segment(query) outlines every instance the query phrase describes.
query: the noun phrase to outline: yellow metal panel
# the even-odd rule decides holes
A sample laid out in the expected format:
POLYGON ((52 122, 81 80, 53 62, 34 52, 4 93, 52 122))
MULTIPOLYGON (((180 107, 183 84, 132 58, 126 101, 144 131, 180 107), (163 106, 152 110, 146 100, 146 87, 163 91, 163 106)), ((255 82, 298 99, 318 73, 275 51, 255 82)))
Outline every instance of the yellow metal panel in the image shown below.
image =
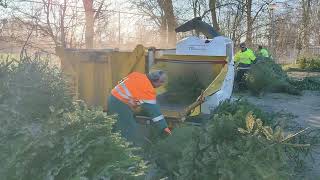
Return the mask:
POLYGON ((63 58, 61 58, 61 69, 64 74, 66 78, 67 83, 69 84, 70 90, 75 99, 78 99, 78 65, 66 60, 67 59, 63 54, 63 58))
POLYGON ((107 59, 103 62, 99 63, 95 63, 95 72, 94 79, 95 77, 94 92, 94 105, 97 106, 101 106, 105 109, 106 109, 107 101, 107 97, 109 96, 112 86, 112 82, 111 78, 109 81, 109 79, 111 76, 111 72, 109 69, 110 63, 109 59, 105 58, 107 59))
POLYGON ((112 88, 113 88, 113 83, 112 78, 113 80, 112 69, 112 62, 111 55, 108 55, 107 58, 107 62, 108 62, 106 70, 107 71, 106 76, 106 80, 107 86, 106 84, 106 89, 104 89, 105 97, 106 102, 105 103, 104 110, 107 110, 108 106, 107 108, 107 98, 110 96, 112 88))
POLYGON ((213 67, 213 80, 220 74, 222 69, 224 66, 223 64, 214 64, 213 67))
POLYGON ((109 50, 65 49, 57 48, 56 50, 61 60, 62 71, 67 75, 70 86, 76 98, 84 100, 88 105, 95 106, 101 106, 106 110, 107 97, 110 95, 111 90, 117 83, 120 80, 132 72, 135 71, 145 73, 145 59, 146 51, 142 45, 138 45, 133 52, 117 52, 109 50))
POLYGON ((190 116, 196 116, 200 114, 201 112, 201 106, 197 106, 191 113, 190 116))
POLYGON ((79 70, 78 74, 79 78, 79 98, 83 100, 90 105, 93 105, 94 103, 94 88, 95 83, 94 74, 94 64, 89 62, 80 62, 79 66, 79 70))
MULTIPOLYGON (((224 65, 219 74, 214 80, 207 88, 204 92, 203 95, 205 97, 209 96, 215 93, 220 90, 227 73, 227 65, 224 65)), ((200 114, 201 112, 201 105, 199 105, 191 112, 190 116, 195 116, 200 114)))
POLYGON ((145 61, 145 57, 146 53, 144 48, 142 45, 138 45, 133 52, 113 52, 111 53, 112 67, 113 85, 116 85, 119 81, 130 73, 133 72, 138 72, 145 73, 145 65, 146 67, 145 61))
POLYGON ((213 94, 219 90, 220 90, 227 73, 228 67, 229 66, 225 65, 218 76, 215 79, 208 87, 204 92, 203 95, 205 97, 209 96, 213 94))

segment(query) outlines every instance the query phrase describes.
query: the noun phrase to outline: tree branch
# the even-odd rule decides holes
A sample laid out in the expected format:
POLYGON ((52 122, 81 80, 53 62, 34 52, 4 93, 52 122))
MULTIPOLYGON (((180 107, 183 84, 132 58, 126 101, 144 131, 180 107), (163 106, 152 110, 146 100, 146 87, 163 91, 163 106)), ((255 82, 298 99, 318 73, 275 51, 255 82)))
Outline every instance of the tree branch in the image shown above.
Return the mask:
POLYGON ((97 10, 94 16, 94 22, 99 16, 99 15, 101 12, 104 2, 103 0, 100 4, 100 5, 97 10))
MULTIPOLYGON (((234 3, 230 2, 232 3, 221 4, 223 5, 216 6, 216 9, 221 8, 227 6, 233 5, 237 6, 239 4, 234 3)), ((204 18, 205 15, 213 10, 212 8, 207 9, 209 10, 204 11, 202 15, 201 14, 201 18, 204 18)))

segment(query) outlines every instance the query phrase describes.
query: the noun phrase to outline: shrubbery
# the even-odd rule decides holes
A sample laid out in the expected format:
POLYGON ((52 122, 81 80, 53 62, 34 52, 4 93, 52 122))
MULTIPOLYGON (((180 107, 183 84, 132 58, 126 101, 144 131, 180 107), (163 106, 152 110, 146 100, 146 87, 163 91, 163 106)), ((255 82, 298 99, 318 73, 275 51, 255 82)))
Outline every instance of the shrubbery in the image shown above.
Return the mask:
POLYGON ((100 109, 90 109, 82 102, 73 102, 72 98, 62 75, 58 69, 49 67, 47 63, 43 63, 27 57, 17 62, 10 64, 8 62, 0 64, 0 121, 1 125, 0 130, 0 175, 2 179, 12 180, 19 179, 33 180, 54 179, 115 179, 133 179, 140 174, 143 167, 141 158, 133 155, 133 149, 129 147, 127 142, 117 133, 112 133, 112 126, 115 122, 115 118, 108 116, 100 109))
POLYGON ((181 127, 174 130, 173 135, 153 145, 155 162, 160 170, 158 172, 158 177, 169 177, 169 179, 181 179, 185 180, 192 179, 274 179, 292 179, 297 173, 295 169, 302 164, 308 151, 310 138, 306 137, 302 139, 297 136, 283 132, 282 128, 278 127, 273 127, 274 123, 270 116, 246 102, 239 101, 233 103, 227 102, 218 107, 209 121, 201 127, 181 127))
POLYGON ((306 70, 316 71, 320 71, 320 57, 318 56, 301 56, 303 57, 299 57, 297 61, 299 65, 300 68, 306 70))
POLYGON ((320 77, 306 77, 300 80, 298 80, 290 79, 290 84, 291 84, 295 87, 300 90, 307 90, 320 91, 320 77))

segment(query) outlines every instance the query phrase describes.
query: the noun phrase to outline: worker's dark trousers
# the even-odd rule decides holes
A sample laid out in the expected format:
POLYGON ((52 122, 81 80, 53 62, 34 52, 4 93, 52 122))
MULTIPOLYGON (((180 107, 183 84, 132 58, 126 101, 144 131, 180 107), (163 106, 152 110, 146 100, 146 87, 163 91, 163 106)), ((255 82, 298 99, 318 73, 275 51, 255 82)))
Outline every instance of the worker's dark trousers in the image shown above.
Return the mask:
MULTIPOLYGON (((245 75, 248 71, 248 69, 238 69, 236 75, 235 80, 235 84, 236 82, 239 89, 240 90, 246 89, 245 75)), ((240 63, 238 66, 238 67, 247 68, 251 66, 250 64, 244 64, 240 63)))
POLYGON ((126 138, 128 141, 132 142, 137 145, 142 141, 138 131, 138 125, 135 120, 133 111, 132 111, 128 105, 122 102, 113 96, 111 94, 108 100, 108 113, 111 114, 117 114, 117 121, 114 127, 116 131, 120 131, 122 136, 126 138))

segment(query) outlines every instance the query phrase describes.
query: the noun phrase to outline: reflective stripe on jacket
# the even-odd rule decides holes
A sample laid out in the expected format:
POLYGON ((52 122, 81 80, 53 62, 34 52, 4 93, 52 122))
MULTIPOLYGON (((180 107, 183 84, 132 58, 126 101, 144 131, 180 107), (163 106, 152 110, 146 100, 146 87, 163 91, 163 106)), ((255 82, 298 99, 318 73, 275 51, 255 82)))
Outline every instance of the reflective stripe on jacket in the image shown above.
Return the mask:
POLYGON ((236 53, 234 59, 235 57, 235 62, 246 64, 252 64, 253 61, 255 61, 256 57, 254 54, 254 53, 251 49, 247 48, 246 50, 242 52, 243 51, 239 51, 236 53))
POLYGON ((135 105, 139 105, 143 103, 156 104, 156 92, 150 81, 146 75, 138 72, 134 72, 130 74, 119 83, 111 92, 112 95, 123 102, 127 104, 135 105))

